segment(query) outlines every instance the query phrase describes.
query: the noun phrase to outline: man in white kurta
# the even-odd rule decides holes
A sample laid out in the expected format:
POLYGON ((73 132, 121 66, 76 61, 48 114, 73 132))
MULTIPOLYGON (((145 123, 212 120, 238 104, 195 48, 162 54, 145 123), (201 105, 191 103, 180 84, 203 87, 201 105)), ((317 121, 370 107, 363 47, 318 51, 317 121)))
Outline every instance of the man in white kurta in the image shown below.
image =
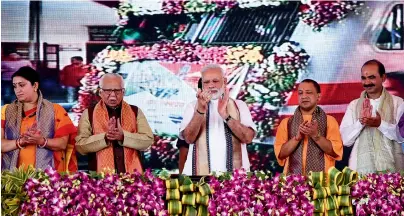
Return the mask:
POLYGON ((403 152, 404 150, 404 103, 402 106, 401 104, 401 109, 403 113, 402 112, 401 117, 398 123, 396 132, 398 137, 401 137, 403 141, 402 145, 403 147, 403 152))
POLYGON ((198 91, 197 96, 198 100, 192 102, 186 107, 180 129, 179 137, 190 144, 186 162, 184 167, 183 174, 188 175, 206 175, 213 172, 223 172, 230 171, 228 167, 229 161, 226 139, 225 126, 229 128, 234 137, 238 140, 241 145, 241 167, 234 166, 233 169, 242 168, 249 171, 250 165, 246 145, 246 143, 251 143, 256 133, 256 129, 249 110, 247 106, 243 101, 230 99, 226 87, 227 82, 222 69, 217 65, 209 65, 202 69, 203 91, 198 91), (201 140, 205 139, 205 133, 208 134, 206 142, 208 143, 206 151, 209 168, 209 172, 196 171, 195 165, 194 156, 198 157, 206 152, 199 152, 195 155, 194 149, 198 145, 197 140, 201 140), (233 102, 239 115, 232 114, 225 111, 227 104, 233 102), (208 131, 201 133, 208 117, 209 118, 206 129, 208 131))
POLYGON ((404 157, 403 150, 400 143, 404 141, 404 139, 398 134, 397 125, 404 110, 404 103, 402 98, 389 94, 382 84, 386 78, 384 66, 376 60, 371 60, 364 64, 362 68, 362 83, 365 89, 360 98, 353 101, 349 104, 347 110, 341 123, 340 130, 344 145, 349 147, 353 146, 349 161, 349 167, 363 174, 372 172, 389 170, 392 171, 399 171, 404 169, 404 157))

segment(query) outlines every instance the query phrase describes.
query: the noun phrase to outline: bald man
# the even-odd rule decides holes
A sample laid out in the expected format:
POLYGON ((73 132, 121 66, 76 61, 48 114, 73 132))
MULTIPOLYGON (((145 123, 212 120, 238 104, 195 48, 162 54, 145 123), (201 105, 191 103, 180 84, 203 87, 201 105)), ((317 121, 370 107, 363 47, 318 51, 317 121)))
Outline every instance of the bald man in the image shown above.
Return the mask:
POLYGON ((114 170, 117 173, 123 173, 127 172, 132 173, 136 170, 139 172, 143 172, 141 161, 140 151, 145 151, 151 146, 154 140, 152 131, 142 111, 138 107, 130 105, 123 100, 125 90, 123 78, 119 75, 110 73, 103 76, 99 83, 101 101, 94 106, 87 109, 83 112, 79 123, 76 147, 78 152, 84 155, 88 154, 89 160, 89 170, 93 170, 98 172, 114 170))

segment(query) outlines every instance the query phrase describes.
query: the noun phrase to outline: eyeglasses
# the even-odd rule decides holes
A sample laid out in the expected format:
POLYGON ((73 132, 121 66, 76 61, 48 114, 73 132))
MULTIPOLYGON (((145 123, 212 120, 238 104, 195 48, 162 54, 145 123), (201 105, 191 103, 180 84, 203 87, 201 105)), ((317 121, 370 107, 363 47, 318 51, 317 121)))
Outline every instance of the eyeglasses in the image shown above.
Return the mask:
POLYGON ((119 95, 123 93, 124 88, 120 89, 105 89, 101 88, 102 92, 104 92, 107 96, 108 94, 108 96, 112 94, 113 91, 115 94, 115 95, 119 95))

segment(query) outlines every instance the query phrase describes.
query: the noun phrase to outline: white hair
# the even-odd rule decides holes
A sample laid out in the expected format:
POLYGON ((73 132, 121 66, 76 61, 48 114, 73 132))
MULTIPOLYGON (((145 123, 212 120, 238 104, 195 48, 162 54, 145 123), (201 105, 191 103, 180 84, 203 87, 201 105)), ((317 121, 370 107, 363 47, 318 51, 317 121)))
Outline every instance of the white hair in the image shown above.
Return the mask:
POLYGON ((205 66, 201 69, 201 75, 203 75, 206 71, 210 70, 214 70, 219 69, 223 77, 225 76, 225 72, 221 65, 217 64, 209 64, 205 66))
POLYGON ((124 80, 122 76, 116 73, 107 73, 105 74, 100 78, 99 83, 99 87, 100 85, 101 89, 104 83, 104 79, 107 78, 119 78, 121 81, 121 87, 124 88, 124 80))

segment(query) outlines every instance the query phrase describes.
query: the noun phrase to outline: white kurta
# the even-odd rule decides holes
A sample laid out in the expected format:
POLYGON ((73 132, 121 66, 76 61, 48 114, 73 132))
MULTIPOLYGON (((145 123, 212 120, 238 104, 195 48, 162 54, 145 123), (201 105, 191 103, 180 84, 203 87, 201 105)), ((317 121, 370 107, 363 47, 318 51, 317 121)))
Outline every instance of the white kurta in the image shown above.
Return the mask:
MULTIPOLYGON (((224 121, 218 112, 218 100, 211 100, 209 108, 210 115, 209 118, 209 145, 211 168, 211 172, 226 172, 226 141, 225 136, 224 121)), ((255 123, 253 123, 251 114, 246 104, 243 101, 237 100, 235 101, 240 113, 240 120, 243 125, 251 128, 256 131, 255 123)), ((191 120, 194 114, 197 101, 194 101, 187 105, 184 114, 182 123, 181 123, 179 135, 180 139, 184 139, 183 132, 191 120)), ((190 144, 186 162, 184 167, 183 174, 188 175, 192 175, 192 156, 194 144, 190 144)), ((246 144, 242 144, 242 168, 248 171, 250 170, 250 165, 247 151, 246 144)))
MULTIPOLYGON (((356 99, 350 103, 342 120, 340 128, 341 135, 344 145, 349 147, 353 145, 353 148, 349 160, 349 167, 355 171, 357 167, 357 150, 359 139, 357 139, 361 132, 364 127, 360 122, 359 119, 354 119, 354 113, 356 110, 357 104, 359 99, 356 99)), ((404 138, 400 136, 397 126, 398 121, 399 121, 401 116, 404 112, 404 104, 403 100, 399 97, 392 95, 393 99, 394 113, 396 113, 396 124, 390 124, 386 122, 382 119, 380 126, 377 129, 386 137, 390 140, 396 141, 399 143, 404 142, 404 138)), ((376 99, 369 99, 372 106, 372 116, 375 117, 380 103, 380 98, 376 99)))

